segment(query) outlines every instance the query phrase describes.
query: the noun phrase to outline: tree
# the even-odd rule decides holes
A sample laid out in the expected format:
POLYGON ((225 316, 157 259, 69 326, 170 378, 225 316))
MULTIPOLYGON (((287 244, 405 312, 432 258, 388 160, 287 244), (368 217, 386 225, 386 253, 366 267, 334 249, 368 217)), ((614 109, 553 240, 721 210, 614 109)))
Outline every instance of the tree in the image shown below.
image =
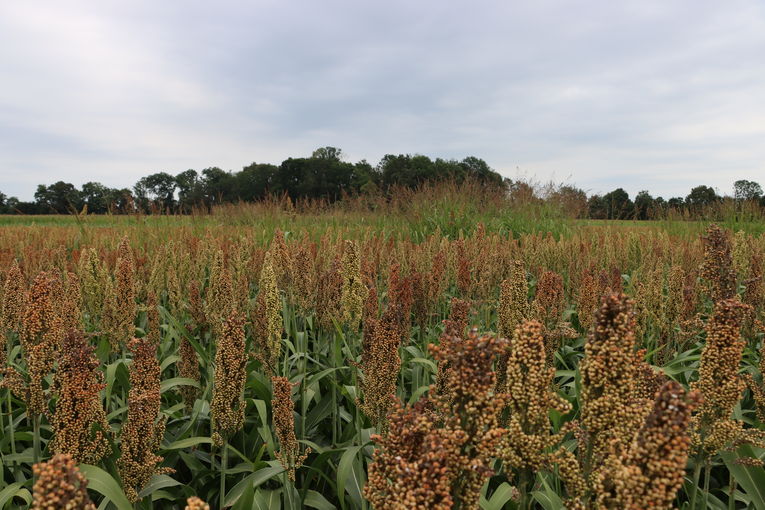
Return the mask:
POLYGON ((704 208, 717 202, 721 199, 720 198, 712 187, 701 185, 700 186, 694 187, 685 199, 685 203, 693 213, 700 213, 704 208))
POLYGON ((597 194, 589 197, 587 204, 588 217, 592 219, 608 219, 608 209, 603 197, 597 194))
POLYGON ((174 197, 176 186, 176 182, 175 177, 165 172, 158 172, 142 178, 136 185, 136 194, 145 199, 159 206, 162 211, 171 211, 174 207, 175 201, 174 197))
POLYGON ((647 190, 643 190, 638 193, 635 198, 634 203, 635 212, 634 213, 634 218, 638 220, 646 220, 652 218, 655 202, 653 198, 647 190))
POLYGON ((175 181, 178 191, 178 204, 181 211, 188 213, 195 203, 201 203, 203 200, 203 192, 198 173, 194 169, 190 169, 175 175, 175 181))
POLYGON ((59 181, 49 186, 39 185, 34 196, 35 200, 41 211, 59 214, 64 214, 79 211, 83 204, 80 193, 73 184, 59 181))
POLYGON ((237 199, 237 194, 235 188, 235 180, 231 174, 218 167, 212 167, 202 170, 202 178, 203 200, 208 207, 237 199))
POLYGON ((734 198, 738 201, 753 201, 760 200, 763 195, 763 190, 759 183, 747 180, 737 180, 734 184, 734 198))
POLYGON ((685 204, 684 199, 681 197, 671 197, 667 202, 667 207, 670 208, 674 209, 678 209, 678 210, 683 208, 685 204))
POLYGON ((588 209, 588 202, 585 190, 568 185, 563 185, 552 191, 547 195, 547 200, 556 205, 570 217, 576 218, 580 218, 584 216, 588 209))
POLYGON ((88 182, 83 185, 81 191, 81 197, 87 208, 88 212, 91 213, 100 214, 107 213, 109 209, 111 194, 114 191, 100 183, 96 182, 88 182))
POLYGON ((343 154, 341 149, 329 146, 323 147, 317 149, 313 152, 311 157, 314 159, 319 159, 339 161, 343 160, 343 154))
POLYGON ((607 219, 628 219, 632 216, 633 208, 633 204, 629 197, 629 194, 622 188, 618 188, 603 196, 603 200, 607 211, 607 219))

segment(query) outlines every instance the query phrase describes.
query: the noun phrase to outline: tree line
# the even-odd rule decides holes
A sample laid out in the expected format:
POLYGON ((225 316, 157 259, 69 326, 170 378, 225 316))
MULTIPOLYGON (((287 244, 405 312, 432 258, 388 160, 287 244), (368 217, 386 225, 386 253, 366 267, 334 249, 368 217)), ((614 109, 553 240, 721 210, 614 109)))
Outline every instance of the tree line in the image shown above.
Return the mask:
POLYGON ((209 210, 218 204, 257 201, 273 195, 289 197, 294 200, 317 199, 333 202, 348 196, 390 194, 396 190, 447 181, 461 183, 467 180, 495 189, 505 190, 511 200, 549 202, 574 217, 598 219, 635 219, 642 220, 664 217, 668 211, 679 211, 687 215, 697 215, 727 198, 761 208, 765 208, 765 196, 759 183, 741 179, 734 183, 734 197, 723 197, 708 185, 694 186, 686 197, 654 197, 647 191, 641 191, 632 199, 622 187, 608 193, 588 195, 584 190, 570 185, 539 187, 525 182, 504 178, 483 160, 472 156, 460 160, 432 158, 422 155, 385 155, 375 167, 365 160, 355 163, 345 162, 341 150, 334 147, 323 147, 314 151, 310 157, 288 158, 279 165, 264 163, 252 163, 236 173, 212 167, 199 171, 190 169, 175 175, 165 172, 157 172, 141 178, 132 188, 111 188, 98 182, 87 182, 78 189, 74 184, 61 181, 37 187, 33 201, 21 201, 0 192, 0 214, 62 214, 86 212, 95 214, 164 213, 186 214, 198 209, 209 210))
POLYGON ((165 172, 158 172, 141 178, 132 188, 115 189, 96 182, 87 182, 79 189, 73 184, 62 181, 49 185, 39 185, 31 202, 20 201, 14 197, 8 198, 0 192, 0 213, 13 214, 65 214, 85 210, 89 213, 130 213, 137 212, 188 213, 197 208, 209 208, 224 203, 257 201, 270 195, 287 196, 293 199, 322 199, 332 202, 347 196, 362 194, 386 193, 393 187, 415 188, 423 184, 449 180, 459 182, 466 180, 476 181, 492 187, 504 187, 504 179, 483 160, 472 156, 460 160, 432 159, 422 155, 386 155, 375 167, 365 160, 354 163, 344 161, 342 151, 332 146, 316 149, 310 157, 288 158, 279 165, 263 163, 253 163, 236 172, 229 172, 217 167, 206 168, 200 172, 190 169, 175 175, 165 172))

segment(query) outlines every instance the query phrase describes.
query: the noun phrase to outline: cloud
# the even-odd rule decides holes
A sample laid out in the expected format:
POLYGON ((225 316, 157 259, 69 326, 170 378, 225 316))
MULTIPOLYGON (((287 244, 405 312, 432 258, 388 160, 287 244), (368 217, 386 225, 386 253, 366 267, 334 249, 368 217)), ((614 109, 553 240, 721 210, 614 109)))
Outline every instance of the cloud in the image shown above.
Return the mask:
POLYGON ((643 188, 664 196, 683 195, 694 185, 705 183, 727 192, 737 178, 765 180, 765 59, 765 7, 757 1, 710 2, 537 2, 533 3, 401 1, 374 3, 331 0, 324 2, 78 2, 10 2, 0 8, 0 191, 29 200, 36 185, 62 179, 79 185, 93 179, 112 186, 129 186, 146 173, 218 166, 233 170, 254 161, 277 163, 288 156, 309 154, 316 146, 337 145, 352 159, 378 160, 386 153, 420 153, 443 157, 480 156, 505 175, 564 180, 598 193, 621 185, 633 194, 643 188))

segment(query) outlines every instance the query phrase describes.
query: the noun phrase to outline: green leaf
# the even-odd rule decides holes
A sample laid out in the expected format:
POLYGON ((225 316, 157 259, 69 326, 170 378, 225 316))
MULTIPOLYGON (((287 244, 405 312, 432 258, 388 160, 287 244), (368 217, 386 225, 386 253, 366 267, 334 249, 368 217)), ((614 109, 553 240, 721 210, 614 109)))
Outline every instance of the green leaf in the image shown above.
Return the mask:
POLYGON ((93 490, 102 495, 118 508, 118 510, 133 510, 133 506, 128 500, 117 481, 108 473, 102 469, 96 466, 83 464, 78 467, 88 481, 88 489, 93 490))
POLYGON ((259 510, 281 510, 281 498, 280 500, 281 490, 277 489, 278 490, 258 490, 255 494, 252 509, 259 510))
POLYGON ((418 357, 419 358, 414 358, 409 361, 412 363, 419 364, 430 368, 431 373, 437 373, 437 367, 434 361, 429 359, 418 357))
POLYGON ((503 482, 494 492, 490 498, 481 504, 481 508, 485 510, 502 510, 508 502, 512 499, 513 493, 513 489, 507 482, 503 482))
POLYGON ((171 450, 175 450, 188 448, 202 444, 212 444, 212 439, 208 437, 192 437, 180 440, 179 440, 169 444, 162 449, 167 451, 171 450))
POLYGON ((345 508, 345 491, 360 505, 362 497, 361 492, 365 482, 359 478, 359 471, 356 467, 358 459, 357 453, 364 447, 363 446, 354 446, 347 448, 341 457, 337 471, 337 494, 342 508, 345 508), (346 483, 350 478, 351 484, 346 488, 346 483))
POLYGON ((142 500, 145 497, 150 495, 156 491, 161 489, 180 485, 182 483, 166 475, 154 475, 149 481, 147 485, 140 491, 139 496, 142 500))
POLYGON ((176 377, 168 379, 161 381, 160 388, 161 394, 177 386, 191 386, 196 388, 200 388, 199 384, 195 379, 189 378, 176 377))
POLYGON ((249 510, 258 507, 254 504, 255 490, 253 486, 249 485, 244 490, 241 496, 231 509, 234 510, 249 510))
POLYGON ((28 489, 23 486, 27 483, 31 483, 31 480, 26 482, 19 482, 13 483, 4 488, 0 493, 0 508, 3 508, 16 497, 23 499, 27 504, 31 504, 32 498, 28 489))
POLYGON ((257 487, 284 472, 284 469, 278 461, 270 461, 267 467, 262 468, 249 475, 233 487, 227 494, 225 500, 225 506, 232 506, 242 495, 248 487, 257 487))
POLYGON ((744 491, 750 503, 755 508, 765 508, 765 469, 760 466, 746 466, 736 462, 737 459, 746 457, 753 458, 759 458, 751 446, 742 446, 735 452, 721 452, 721 456, 729 470, 736 480, 738 484, 744 491))
POLYGON ((317 492, 313 490, 307 490, 303 503, 307 507, 314 508, 320 510, 336 510, 336 507, 327 500, 324 496, 317 492))
POLYGON ((536 491, 532 492, 532 495, 537 502, 546 510, 558 510, 565 507, 563 502, 559 495, 555 491, 547 482, 545 478, 539 475, 538 479, 541 483, 542 487, 545 491, 536 491))

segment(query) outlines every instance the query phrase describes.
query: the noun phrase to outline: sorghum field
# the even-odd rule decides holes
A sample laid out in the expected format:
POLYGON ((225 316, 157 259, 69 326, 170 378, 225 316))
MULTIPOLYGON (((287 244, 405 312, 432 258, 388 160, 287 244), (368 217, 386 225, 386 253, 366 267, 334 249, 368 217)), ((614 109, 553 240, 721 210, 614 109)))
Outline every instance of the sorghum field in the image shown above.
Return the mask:
POLYGON ((137 509, 267 508, 364 509, 627 509, 666 508, 765 509, 765 347, 765 236, 709 223, 571 224, 517 230, 520 220, 460 211, 430 222, 422 217, 288 211, 189 218, 66 219, 31 225, 20 218, 0 228, 1 366, 0 508, 137 509))

